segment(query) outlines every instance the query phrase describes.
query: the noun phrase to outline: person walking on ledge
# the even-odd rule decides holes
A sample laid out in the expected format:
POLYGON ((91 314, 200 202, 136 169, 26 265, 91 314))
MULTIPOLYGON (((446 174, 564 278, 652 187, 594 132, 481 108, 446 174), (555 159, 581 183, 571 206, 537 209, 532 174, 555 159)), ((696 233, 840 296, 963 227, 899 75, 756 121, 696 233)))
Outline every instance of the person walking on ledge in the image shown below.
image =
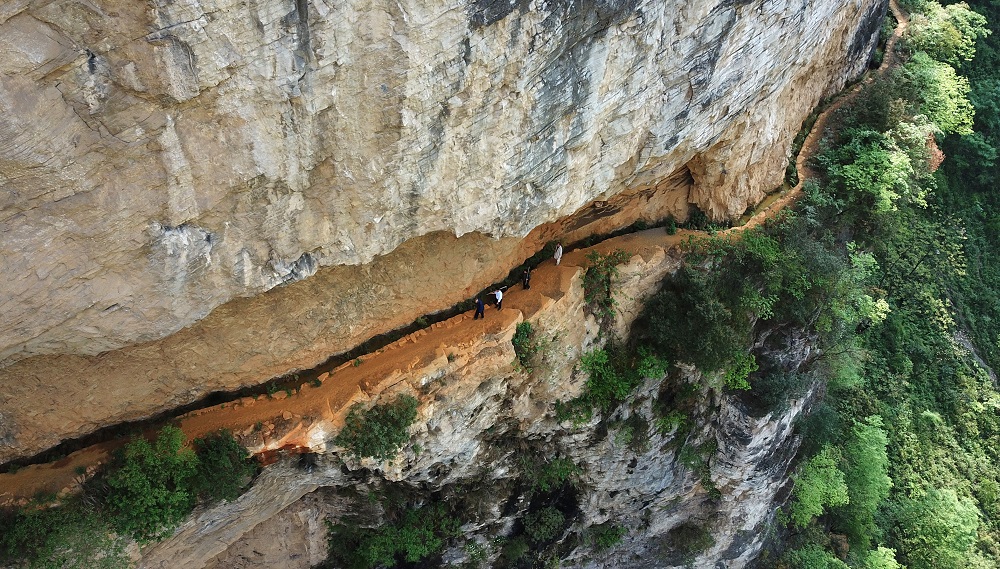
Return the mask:
POLYGON ((485 318, 484 312, 485 306, 481 298, 477 296, 475 300, 475 310, 474 319, 485 318))
POLYGON ((502 304, 503 294, 502 289, 499 289, 493 292, 494 296, 495 295, 497 303, 497 310, 501 310, 502 308, 502 304))
POLYGON ((530 268, 525 267, 522 277, 522 282, 524 290, 530 289, 530 277, 531 279, 530 268))
POLYGON ((563 253, 563 249, 561 244, 557 243, 553 257, 555 261, 556 266, 559 266, 563 253))

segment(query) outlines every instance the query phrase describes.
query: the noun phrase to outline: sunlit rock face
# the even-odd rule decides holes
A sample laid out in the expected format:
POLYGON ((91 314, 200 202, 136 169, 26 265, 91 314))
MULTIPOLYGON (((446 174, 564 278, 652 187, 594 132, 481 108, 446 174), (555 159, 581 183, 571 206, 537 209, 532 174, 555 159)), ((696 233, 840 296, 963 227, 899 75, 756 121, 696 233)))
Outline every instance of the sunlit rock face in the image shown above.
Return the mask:
MULTIPOLYGON (((518 359, 510 339, 520 318, 510 320, 505 329, 439 347, 439 357, 420 359, 406 370, 367 387, 357 400, 391 401, 402 392, 420 401, 410 439, 393 461, 350 458, 329 436, 340 428, 343 413, 271 421, 240 433, 254 451, 294 448, 315 454, 288 456, 282 464, 267 468, 249 492, 234 502, 198 511, 171 538, 143 550, 140 569, 165 569, 176 567, 305 569, 322 561, 327 553, 327 521, 349 520, 370 528, 384 522, 377 499, 390 491, 417 504, 444 500, 462 523, 461 537, 449 542, 442 565, 459 565, 469 560, 468 542, 480 543, 486 553, 479 567, 503 566, 497 539, 516 532, 516 521, 540 505, 529 489, 536 477, 525 464, 559 458, 576 465, 572 490, 565 486, 557 498, 568 519, 548 553, 561 558, 563 567, 645 568, 686 567, 744 568, 757 556, 787 492, 789 468, 800 442, 793 425, 814 398, 815 389, 806 389, 765 410, 751 394, 721 389, 721 378, 706 377, 683 363, 666 377, 649 377, 622 403, 579 424, 556 419, 555 403, 579 396, 587 377, 578 369, 582 353, 600 346, 608 336, 626 337, 656 283, 680 267, 678 254, 648 247, 622 267, 616 286, 619 305, 613 322, 603 327, 586 311, 581 270, 564 267, 561 288, 546 287, 531 303, 523 291, 514 291, 512 299, 537 308, 524 311, 544 346, 528 370, 511 364, 518 359), (604 523, 626 528, 621 544, 607 551, 598 550, 584 537, 604 523), (669 428, 657 428, 657 420, 674 411, 684 418, 669 428)), ((806 373, 817 356, 814 339, 798 330, 756 328, 756 355, 768 365, 785 372, 806 373)), ((361 365, 379 365, 376 358, 361 365)))
POLYGON ((717 220, 737 216, 781 182, 792 137, 816 103, 865 69, 885 7, 883 1, 691 1, 495 2, 274 0, 16 1, 0 4, 0 249, 5 269, 0 302, 0 461, 30 454, 111 423, 142 418, 217 391, 234 389, 318 363, 373 336, 465 299, 499 279, 548 240, 577 238, 669 214, 684 220, 693 204, 717 220))
POLYGON ((791 137, 818 99, 864 68, 884 6, 875 0, 805 3, 794 1, 713 2, 616 0, 590 1, 382 1, 277 0, 59 1, 11 2, 0 8, 0 252, 5 260, 0 356, 8 361, 42 353, 94 353, 161 337, 195 321, 232 297, 252 295, 314 274, 318 267, 367 263, 411 238, 437 231, 516 237, 630 187, 653 186, 686 167, 693 178, 673 207, 682 218, 690 201, 717 219, 735 216, 780 182, 791 137))

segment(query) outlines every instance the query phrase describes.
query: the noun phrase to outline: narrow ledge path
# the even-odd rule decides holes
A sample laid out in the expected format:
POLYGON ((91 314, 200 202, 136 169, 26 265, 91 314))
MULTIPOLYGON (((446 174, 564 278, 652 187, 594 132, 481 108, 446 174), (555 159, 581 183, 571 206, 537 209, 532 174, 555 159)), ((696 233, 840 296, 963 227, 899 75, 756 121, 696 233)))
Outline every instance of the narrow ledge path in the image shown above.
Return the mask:
MULTIPOLYGON (((306 452, 324 447, 326 440, 338 431, 351 404, 370 401, 403 382, 418 383, 434 375, 464 355, 510 343, 517 323, 530 320, 564 296, 585 271, 587 254, 592 251, 608 253, 620 248, 646 260, 682 256, 681 244, 709 235, 704 231, 680 230, 670 236, 661 227, 611 238, 591 247, 566 252, 559 267, 550 259, 533 270, 530 291, 515 286, 504 295, 504 310, 487 307, 485 319, 474 320, 472 310, 419 330, 353 362, 347 362, 290 394, 282 390, 267 396, 247 397, 187 413, 176 420, 189 440, 226 428, 241 438, 259 438, 260 444, 250 444, 251 450, 266 461, 281 451, 306 452)), ((74 493, 126 440, 117 440, 86 447, 52 463, 29 465, 14 472, 0 474, 0 506, 23 505, 37 495, 74 493)), ((895 49, 910 21, 894 0, 888 4, 898 23, 886 44, 882 64, 840 95, 819 114, 796 159, 798 184, 755 212, 743 224, 715 234, 737 238, 743 231, 760 226, 794 203, 801 196, 805 182, 817 176, 808 163, 818 151, 829 117, 868 84, 900 63, 895 49)))

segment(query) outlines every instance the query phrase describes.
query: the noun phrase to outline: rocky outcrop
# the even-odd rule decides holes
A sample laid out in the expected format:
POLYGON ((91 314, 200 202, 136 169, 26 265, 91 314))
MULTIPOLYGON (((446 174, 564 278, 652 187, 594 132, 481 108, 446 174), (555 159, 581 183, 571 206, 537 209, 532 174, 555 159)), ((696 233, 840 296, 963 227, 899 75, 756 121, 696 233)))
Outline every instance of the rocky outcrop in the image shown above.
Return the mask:
MULTIPOLYGON (((509 534, 516 518, 533 506, 524 489, 525 457, 567 458, 580 467, 571 520, 558 541, 566 567, 681 567, 693 560, 743 567, 758 552, 782 494, 797 443, 791 427, 811 396, 801 397, 770 413, 751 413, 738 396, 711 386, 715 382, 684 366, 667 376, 649 378, 617 410, 578 426, 554 419, 554 402, 578 396, 586 378, 576 368, 581 353, 599 345, 609 333, 626 334, 656 282, 679 267, 678 257, 663 247, 662 230, 653 230, 604 243, 602 250, 622 246, 637 253, 622 270, 616 287, 620 309, 610 330, 601 328, 585 310, 580 270, 571 265, 583 252, 574 252, 559 269, 549 264, 537 270, 531 291, 512 291, 509 309, 487 314, 498 327, 481 336, 444 333, 483 325, 462 316, 344 370, 385 369, 386 360, 401 370, 372 385, 362 382, 352 396, 340 396, 339 405, 313 395, 316 412, 304 412, 290 400, 256 402, 250 407, 262 423, 243 434, 257 450, 286 448, 317 453, 318 459, 289 458, 282 466, 268 468, 251 491, 235 502, 197 513, 170 539, 144 551, 140 567, 307 567, 316 562, 325 534, 324 519, 336 520, 373 509, 363 496, 395 485, 426 500, 443 495, 470 503, 463 536, 445 556, 458 563, 466 556, 465 542, 492 543, 495 537, 509 534), (345 458, 331 441, 349 401, 389 400, 399 393, 410 393, 421 401, 412 439, 396 460, 383 463, 345 458), (546 343, 531 372, 513 366, 516 356, 510 340, 523 315, 546 343), (602 552, 576 539, 590 528, 609 522, 629 529, 618 549, 602 552), (711 538, 695 550, 676 542, 682 528, 694 528, 711 538), (683 412, 685 426, 659 430, 652 426, 669 408, 683 412), (420 344, 432 347, 436 357, 416 357, 420 344), (680 392, 690 393, 684 404, 680 392)), ((804 369, 814 357, 808 337, 762 334, 758 351, 790 372, 804 369)), ((244 413, 230 408, 203 411, 181 422, 185 431, 219 423, 208 418, 244 413)), ((324 382, 336 383, 336 374, 324 382)))
POLYGON ((627 188, 654 185, 689 164, 694 180, 691 200, 717 218, 736 216, 779 182, 790 137, 816 100, 864 67, 872 35, 865 22, 878 21, 879 5, 869 2, 802 5, 790 2, 684 4, 624 2, 510 4, 267 2, 66 2, 9 5, 2 16, 4 119, 0 122, 6 267, 3 354, 8 360, 45 352, 95 353, 162 336, 205 316, 218 304, 309 276, 322 266, 365 264, 414 237, 437 231, 521 237, 537 226, 572 213, 595 198, 610 197, 627 188))
POLYGON ((469 297, 553 238, 567 239, 670 214, 683 219, 693 203, 718 220, 737 215, 780 181, 791 136, 822 95, 835 91, 865 66, 885 6, 881 1, 664 3, 634 1, 413 3, 297 1, 64 2, 12 2, 0 8, 0 227, 7 279, 0 287, 0 362, 19 362, 0 370, 0 460, 24 456, 106 424, 142 418, 219 390, 230 390, 313 365, 374 335, 469 297))

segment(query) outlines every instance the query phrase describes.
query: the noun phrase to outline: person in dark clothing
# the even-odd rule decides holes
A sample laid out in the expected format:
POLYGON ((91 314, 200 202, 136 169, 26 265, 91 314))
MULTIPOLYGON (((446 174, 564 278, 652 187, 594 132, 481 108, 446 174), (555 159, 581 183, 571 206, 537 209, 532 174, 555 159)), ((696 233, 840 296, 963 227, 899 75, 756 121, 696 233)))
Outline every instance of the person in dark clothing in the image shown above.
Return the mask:
POLYGON ((475 309, 474 320, 480 318, 480 317, 485 318, 484 311, 485 305, 480 297, 476 297, 475 302, 475 309))
POLYGON ((523 287, 525 290, 530 289, 530 280, 531 276, 530 272, 530 268, 525 268, 523 273, 522 278, 523 287))

